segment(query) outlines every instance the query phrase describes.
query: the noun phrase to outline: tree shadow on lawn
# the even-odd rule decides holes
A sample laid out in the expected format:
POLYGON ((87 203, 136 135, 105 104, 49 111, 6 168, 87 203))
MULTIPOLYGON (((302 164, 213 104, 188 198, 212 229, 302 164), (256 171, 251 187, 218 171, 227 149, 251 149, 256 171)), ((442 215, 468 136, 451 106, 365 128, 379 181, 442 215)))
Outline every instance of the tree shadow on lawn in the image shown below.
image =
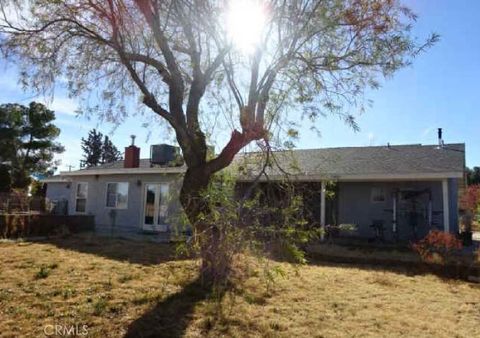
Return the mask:
POLYGON ((353 268, 381 272, 390 272, 411 277, 429 275, 435 275, 445 280, 460 280, 467 281, 470 275, 479 273, 478 269, 463 265, 447 266, 436 264, 429 264, 421 262, 413 262, 393 260, 383 260, 367 259, 360 257, 322 257, 310 255, 308 259, 308 264, 311 265, 331 267, 336 267, 353 268))
MULTIPOLYGON (((193 318, 193 314, 196 304, 209 298, 213 288, 201 286, 200 279, 196 279, 185 287, 179 292, 168 297, 157 304, 151 309, 130 324, 125 337, 129 338, 144 337, 183 337, 190 323, 193 318)), ((219 297, 223 297, 223 293, 219 297)))
POLYGON ((91 254, 118 261, 144 265, 148 266, 181 259, 175 254, 175 245, 168 243, 158 243, 137 241, 99 236, 92 234, 82 234, 80 235, 69 235, 64 237, 60 237, 31 241, 38 243, 44 243, 51 244, 61 249, 71 250, 81 253, 91 254))
MULTIPOLYGON (((388 254, 392 249, 371 247, 369 248, 348 246, 350 247, 339 247, 340 252, 317 252, 308 248, 304 248, 308 265, 334 267, 354 268, 379 272, 390 272, 411 277, 426 275, 435 275, 446 280, 468 280, 470 276, 480 276, 480 266, 474 264, 469 258, 447 265, 424 262, 408 248, 395 248, 394 255, 388 254), (354 251, 355 255, 345 255, 341 253, 346 249, 354 251), (371 255, 365 255, 361 252, 367 252, 371 255)), ((269 257, 278 262, 296 263, 289 253, 276 247, 271 248, 269 257)), ((336 248, 330 247, 327 244, 327 248, 336 248)))

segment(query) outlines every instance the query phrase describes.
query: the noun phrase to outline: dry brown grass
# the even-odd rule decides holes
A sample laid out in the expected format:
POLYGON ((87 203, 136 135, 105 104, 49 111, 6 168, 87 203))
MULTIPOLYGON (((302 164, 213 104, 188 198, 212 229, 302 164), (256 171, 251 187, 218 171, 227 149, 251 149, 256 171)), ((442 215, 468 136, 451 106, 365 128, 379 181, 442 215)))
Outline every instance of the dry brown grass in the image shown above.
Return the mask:
POLYGON ((76 237, 47 243, 0 242, 0 336, 42 336, 45 324, 87 324, 89 329, 89 336, 108 337, 149 335, 154 336, 206 336, 271 337, 402 336, 471 337, 480 336, 480 286, 458 281, 446 281, 432 275, 413 275, 401 270, 395 271, 372 269, 367 267, 307 265, 296 270, 286 263, 271 263, 280 265, 288 274, 279 279, 272 291, 268 294, 260 277, 251 277, 241 292, 225 294, 219 306, 205 295, 196 282, 197 264, 194 260, 174 260, 172 248, 166 245, 129 242, 128 241, 76 237))

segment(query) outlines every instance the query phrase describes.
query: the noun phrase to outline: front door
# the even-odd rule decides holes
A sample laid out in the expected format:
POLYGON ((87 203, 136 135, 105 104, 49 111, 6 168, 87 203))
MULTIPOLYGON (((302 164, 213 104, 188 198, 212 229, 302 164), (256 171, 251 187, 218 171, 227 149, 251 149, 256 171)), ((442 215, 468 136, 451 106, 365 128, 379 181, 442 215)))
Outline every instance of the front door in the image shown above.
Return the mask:
POLYGON ((168 208, 168 194, 169 188, 168 184, 148 183, 145 186, 144 205, 143 226, 143 230, 165 232, 168 228, 167 224, 168 208))

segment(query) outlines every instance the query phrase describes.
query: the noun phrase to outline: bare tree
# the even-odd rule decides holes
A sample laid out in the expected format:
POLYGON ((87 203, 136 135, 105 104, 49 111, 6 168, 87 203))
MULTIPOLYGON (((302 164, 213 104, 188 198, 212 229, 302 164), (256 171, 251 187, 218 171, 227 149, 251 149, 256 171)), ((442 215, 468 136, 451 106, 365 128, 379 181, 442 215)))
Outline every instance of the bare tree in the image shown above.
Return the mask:
POLYGON ((317 117, 330 112, 339 115, 355 127, 355 122, 347 108, 360 104, 365 88, 378 86, 377 77, 390 75, 400 68, 409 64, 418 53, 436 41, 436 34, 419 43, 411 34, 411 26, 416 16, 398 0, 250 0, 247 11, 239 11, 237 1, 177 0, 112 0, 56 1, 50 0, 1 1, 3 18, 0 22, 0 48, 5 56, 20 64, 24 83, 40 91, 51 89, 59 75, 67 79, 71 94, 76 95, 102 89, 103 110, 97 109, 98 114, 124 114, 122 103, 126 97, 140 95, 142 102, 150 111, 163 119, 174 131, 188 168, 185 174, 180 199, 190 221, 198 232, 207 234, 210 240, 203 256, 205 276, 211 274, 209 262, 215 259, 215 226, 200 222, 198 216, 207 211, 200 194, 208 185, 213 174, 228 166, 239 151, 252 141, 260 141, 271 137, 271 126, 281 122, 287 107, 290 111, 298 111, 293 119, 305 116, 315 121, 317 117), (207 138, 202 117, 218 114, 220 107, 206 106, 209 96, 218 104, 236 108, 230 112, 234 116, 230 138, 216 157, 207 160, 207 138), (255 34, 255 42, 248 51, 240 49, 230 29, 232 20, 241 19, 240 35, 255 34), (249 29, 262 20, 260 30, 249 29))

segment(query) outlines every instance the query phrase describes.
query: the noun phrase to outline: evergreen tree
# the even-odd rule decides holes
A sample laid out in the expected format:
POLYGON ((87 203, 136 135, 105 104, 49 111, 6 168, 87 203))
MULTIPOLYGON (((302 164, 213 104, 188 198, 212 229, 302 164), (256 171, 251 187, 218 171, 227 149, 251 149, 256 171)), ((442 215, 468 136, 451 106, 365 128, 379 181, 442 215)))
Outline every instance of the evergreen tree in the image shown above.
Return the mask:
POLYGON ((114 162, 122 159, 121 153, 111 141, 108 136, 105 136, 100 132, 93 128, 89 133, 87 139, 82 138, 82 149, 84 153, 84 158, 82 161, 82 167, 88 167, 97 166, 101 164, 114 162))
POLYGON ((105 136, 103 144, 102 161, 102 163, 109 163, 117 161, 122 159, 122 155, 121 153, 117 148, 111 141, 108 136, 105 136))
POLYGON ((84 153, 82 162, 81 166, 91 167, 96 166, 102 163, 103 143, 103 134, 94 129, 89 132, 87 139, 81 138, 81 146, 84 153))
POLYGON ((34 174, 45 174, 49 172, 54 164, 54 154, 64 152, 63 146, 53 141, 60 135, 60 130, 51 122, 55 120, 55 115, 53 111, 49 110, 41 103, 31 102, 28 107, 18 104, 4 104, 0 105, 0 153, 3 161, 7 161, 11 163, 10 170, 10 175, 12 187, 23 189, 27 188, 31 181, 30 175, 34 174))
POLYGON ((480 184, 480 167, 476 166, 478 167, 474 167, 471 169, 467 168, 467 179, 468 185, 473 185, 480 184))
POLYGON ((42 183, 38 180, 33 180, 31 184, 31 190, 30 192, 32 196, 39 197, 46 197, 46 184, 42 183))
POLYGON ((11 177, 9 171, 9 167, 5 165, 0 164, 0 193, 3 192, 9 192, 11 188, 11 177))

